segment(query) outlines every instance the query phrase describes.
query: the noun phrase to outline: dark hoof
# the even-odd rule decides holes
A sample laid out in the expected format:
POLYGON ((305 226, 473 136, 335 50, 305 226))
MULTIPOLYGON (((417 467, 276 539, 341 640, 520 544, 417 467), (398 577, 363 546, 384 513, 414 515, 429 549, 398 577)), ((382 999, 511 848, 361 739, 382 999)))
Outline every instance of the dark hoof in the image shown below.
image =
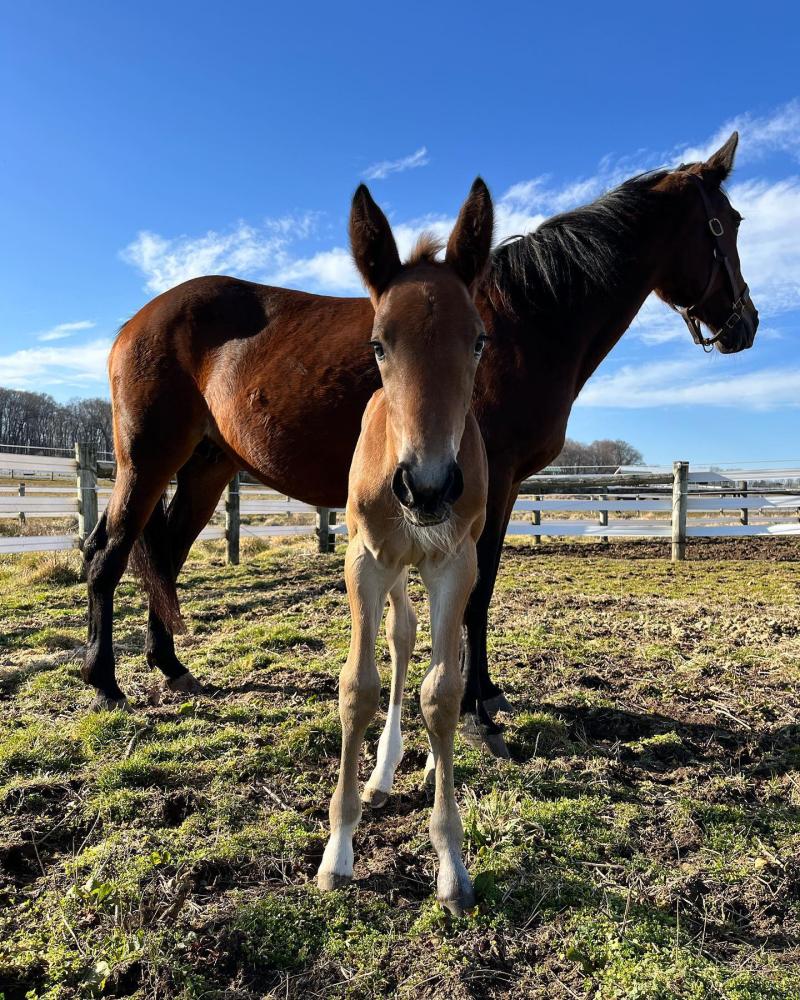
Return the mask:
POLYGON ((462 737, 469 746, 490 753, 493 757, 501 759, 509 759, 510 755, 502 734, 496 727, 491 728, 480 722, 475 714, 469 713, 462 716, 461 733, 462 737))
POLYGON ((476 904, 474 894, 471 890, 469 893, 464 893, 460 897, 453 899, 438 899, 439 904, 452 915, 458 918, 463 917, 466 913, 474 908, 476 904))
POLYGON ((90 705, 90 711, 116 711, 131 712, 132 710, 127 699, 123 694, 120 698, 116 698, 100 693, 98 693, 90 705))
POLYGON ((488 714, 493 716, 500 712, 513 715, 515 711, 502 692, 499 692, 498 694, 484 701, 483 705, 488 714))
POLYGON ((202 686, 188 669, 186 672, 177 678, 165 680, 165 688, 172 692, 184 694, 202 694, 203 690, 202 686))
POLYGON ((353 877, 332 872, 324 872, 320 871, 317 875, 317 882, 318 888, 322 891, 331 891, 340 889, 345 887, 351 883, 353 877))
POLYGON ((362 796, 362 802, 372 809, 380 809, 389 801, 389 793, 376 788, 368 787, 364 789, 362 796))

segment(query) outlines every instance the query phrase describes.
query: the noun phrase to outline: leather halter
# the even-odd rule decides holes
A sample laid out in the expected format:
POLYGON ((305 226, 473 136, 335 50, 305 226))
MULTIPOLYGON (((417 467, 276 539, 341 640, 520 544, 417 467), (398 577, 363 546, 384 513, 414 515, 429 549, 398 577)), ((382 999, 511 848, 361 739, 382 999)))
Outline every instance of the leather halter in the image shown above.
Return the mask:
MULTIPOLYGON (((705 289, 699 300, 689 307, 676 307, 689 329, 695 343, 701 345, 705 351, 711 350, 713 345, 724 335, 727 330, 732 329, 742 320, 744 310, 749 299, 749 289, 747 283, 743 281, 743 286, 737 295, 737 279, 722 242, 725 231, 719 218, 715 215, 713 206, 701 178, 694 173, 687 174, 697 186, 706 210, 708 227, 714 243, 712 268, 705 289), (729 285, 732 299, 731 313, 717 334, 710 338, 704 337, 701 330, 700 321, 694 313, 708 298, 715 284, 720 269, 722 269, 729 285)), ((677 169, 684 169, 684 164, 677 169)))

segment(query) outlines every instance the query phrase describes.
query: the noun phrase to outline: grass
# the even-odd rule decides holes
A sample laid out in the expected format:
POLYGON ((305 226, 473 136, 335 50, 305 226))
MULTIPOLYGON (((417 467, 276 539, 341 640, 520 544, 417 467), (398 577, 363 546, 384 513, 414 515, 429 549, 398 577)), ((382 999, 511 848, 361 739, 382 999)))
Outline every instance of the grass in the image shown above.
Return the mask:
MULTIPOLYGON (((181 589, 188 632, 178 638, 179 655, 208 688, 203 698, 169 696, 144 662, 144 606, 135 582, 124 580, 116 604, 118 672, 135 712, 92 714, 78 672, 85 617, 83 586, 72 558, 26 557, 0 560, 0 992, 6 999, 65 1000, 106 996, 190 1000, 255 1000, 262 997, 520 997, 607 1000, 788 1000, 800 997, 800 583, 791 545, 697 547, 698 559, 673 567, 647 545, 511 545, 503 559, 490 641, 493 672, 519 711, 506 727, 512 762, 492 762, 458 741, 456 767, 467 859, 480 904, 463 920, 448 919, 433 898, 435 864, 426 829, 430 803, 421 783, 426 748, 416 698, 430 644, 420 586, 413 584, 422 623, 405 715, 406 749, 394 799, 384 812, 365 816, 357 835, 355 885, 325 896, 314 888, 340 749, 335 687, 349 633, 341 551, 320 557, 306 541, 274 546, 252 545, 240 567, 228 567, 213 544, 194 549, 181 589)), ((379 719, 370 730, 362 776, 373 762, 379 719)), ((383 642, 378 655, 387 682, 383 642)))

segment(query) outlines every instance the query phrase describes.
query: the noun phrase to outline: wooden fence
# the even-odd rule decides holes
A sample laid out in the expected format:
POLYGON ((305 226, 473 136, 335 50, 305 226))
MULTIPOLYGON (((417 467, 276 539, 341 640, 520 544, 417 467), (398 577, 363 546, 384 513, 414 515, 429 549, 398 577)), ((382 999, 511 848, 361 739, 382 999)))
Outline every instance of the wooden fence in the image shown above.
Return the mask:
MULTIPOLYGON (((687 542, 694 537, 723 537, 800 535, 800 487, 790 485, 790 479, 800 479, 800 469, 690 470, 687 462, 675 462, 672 469, 577 475, 545 474, 524 481, 507 534, 532 536, 535 544, 547 536, 599 538, 640 537, 671 539, 673 561, 685 558, 687 542), (567 519, 551 519, 555 512, 568 515, 567 519), (747 482, 759 484, 749 490, 747 482)), ((112 487, 101 482, 113 477, 113 463, 98 460, 92 446, 77 444, 74 458, 0 453, 0 478, 23 480, 16 486, 0 486, 0 518, 18 518, 22 533, 0 536, 0 553, 61 550, 81 546, 107 504, 112 487), (27 535, 29 518, 78 518, 77 534, 27 535), (75 487, 57 486, 55 482, 74 477, 75 487), (31 485, 24 479, 51 480, 47 485, 31 485)), ((224 525, 211 523, 200 533, 200 539, 226 539, 228 561, 238 564, 241 538, 310 535, 317 537, 320 552, 333 551, 336 537, 347 529, 337 521, 337 509, 315 508, 260 486, 243 484, 238 474, 230 483, 217 510, 224 518, 224 525), (277 515, 313 515, 313 523, 255 524, 249 519, 277 515)))

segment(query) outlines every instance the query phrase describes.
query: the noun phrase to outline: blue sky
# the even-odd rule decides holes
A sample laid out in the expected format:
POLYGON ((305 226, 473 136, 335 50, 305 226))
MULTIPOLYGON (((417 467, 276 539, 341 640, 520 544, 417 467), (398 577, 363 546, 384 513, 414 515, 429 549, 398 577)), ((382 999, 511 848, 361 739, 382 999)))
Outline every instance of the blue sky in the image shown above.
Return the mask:
POLYGON ((498 202, 498 237, 537 225, 545 216, 594 197, 629 174, 713 149, 736 125, 742 133, 740 157, 729 189, 745 220, 739 240, 744 269, 762 318, 754 350, 738 356, 703 355, 667 307, 650 302, 578 400, 568 430, 573 438, 624 437, 636 444, 650 462, 800 459, 800 78, 800 16, 793 5, 777 4, 769 17, 753 17, 751 4, 537 4, 407 3, 397 5, 141 2, 135 5, 41 2, 3 6, 0 36, 0 384, 69 396, 107 394, 104 359, 115 328, 157 292, 197 273, 225 273, 336 294, 359 291, 346 251, 346 217, 353 188, 366 177, 406 247, 425 226, 446 231, 476 172, 484 175, 498 202))

